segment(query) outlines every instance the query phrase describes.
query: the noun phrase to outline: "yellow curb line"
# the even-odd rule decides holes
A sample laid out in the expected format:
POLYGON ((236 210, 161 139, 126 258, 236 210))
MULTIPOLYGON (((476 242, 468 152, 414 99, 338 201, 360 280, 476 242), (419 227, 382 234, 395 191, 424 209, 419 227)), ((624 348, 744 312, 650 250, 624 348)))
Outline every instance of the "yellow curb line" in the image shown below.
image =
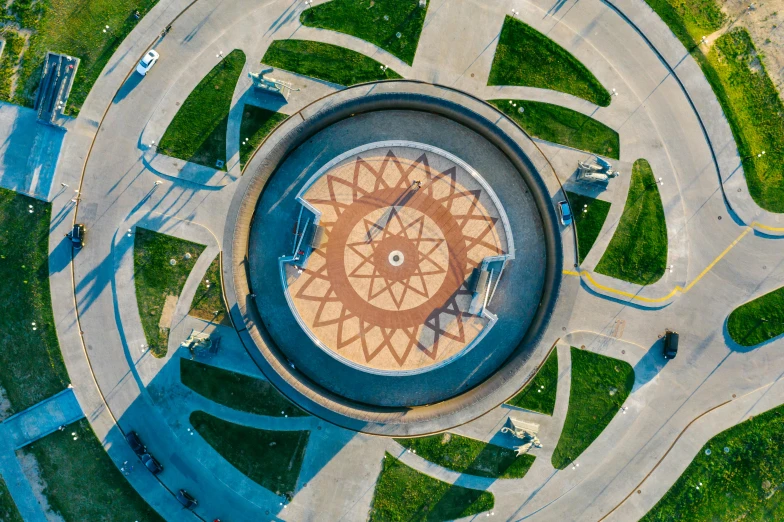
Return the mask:
POLYGON ((563 270, 564 275, 583 277, 589 281, 591 285, 606 292, 650 303, 659 303, 667 301, 673 297, 677 292, 686 293, 710 271, 715 265, 753 229, 754 225, 762 226, 755 222, 751 226, 746 228, 734 241, 711 262, 695 279, 684 288, 678 285, 666 296, 658 298, 652 298, 641 296, 624 291, 615 289, 601 284, 595 281, 590 272, 586 270, 575 271, 571 270, 563 270))
POLYGON ((784 232, 784 227, 774 227, 762 224, 755 221, 749 226, 759 228, 775 232, 784 232))

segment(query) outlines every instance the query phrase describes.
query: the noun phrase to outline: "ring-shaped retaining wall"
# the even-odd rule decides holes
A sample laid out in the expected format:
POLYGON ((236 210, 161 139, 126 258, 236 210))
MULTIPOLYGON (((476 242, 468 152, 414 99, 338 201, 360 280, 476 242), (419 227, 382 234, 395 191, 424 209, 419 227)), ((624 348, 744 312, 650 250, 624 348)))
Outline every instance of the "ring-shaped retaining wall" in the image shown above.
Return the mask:
POLYGON ((356 86, 318 100, 285 121, 265 140, 249 163, 230 207, 224 237, 224 288, 232 319, 248 352, 273 385, 294 402, 313 414, 349 429, 381 435, 406 436, 437 432, 469 421, 492 409, 519 390, 541 364, 555 339, 542 339, 558 299, 563 259, 560 230, 553 204, 557 183, 546 183, 534 165, 533 157, 540 166, 545 162, 528 136, 489 104, 453 89, 419 82, 402 80, 356 86), (258 204, 267 183, 280 165, 300 146, 321 131, 347 118, 378 111, 415 111, 439 115, 463 126, 481 136, 501 152, 515 168, 527 186, 539 212, 546 252, 545 275, 540 299, 532 320, 520 343, 496 372, 471 389, 436 403, 413 407, 386 407, 372 406, 334 393, 319 385, 295 368, 275 343, 264 326, 253 293, 248 258, 250 232, 258 204))

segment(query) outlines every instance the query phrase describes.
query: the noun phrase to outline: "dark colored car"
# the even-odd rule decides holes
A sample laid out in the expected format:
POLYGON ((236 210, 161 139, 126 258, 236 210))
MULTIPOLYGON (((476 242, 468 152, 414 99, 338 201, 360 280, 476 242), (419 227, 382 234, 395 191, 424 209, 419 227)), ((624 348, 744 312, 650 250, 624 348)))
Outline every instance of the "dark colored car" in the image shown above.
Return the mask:
POLYGON ((140 457, 148 452, 145 445, 144 446, 140 439, 138 435, 135 431, 131 431, 126 435, 126 439, 132 449, 136 455, 140 457))
POLYGON ((678 353, 679 335, 678 333, 670 330, 665 330, 663 352, 664 357, 667 359, 674 359, 678 353))
POLYGON ((163 471, 163 468, 159 462, 155 459, 148 453, 146 453, 142 455, 141 454, 140 458, 142 462, 149 471, 154 475, 156 475, 163 471))
POLYGON ((184 508, 192 510, 196 507, 198 503, 194 497, 189 494, 184 489, 180 489, 176 495, 177 500, 182 504, 184 508))
POLYGON ((80 249, 84 246, 84 242, 85 228, 83 224, 75 224, 72 229, 72 230, 67 236, 71 241, 72 244, 75 249, 80 249))

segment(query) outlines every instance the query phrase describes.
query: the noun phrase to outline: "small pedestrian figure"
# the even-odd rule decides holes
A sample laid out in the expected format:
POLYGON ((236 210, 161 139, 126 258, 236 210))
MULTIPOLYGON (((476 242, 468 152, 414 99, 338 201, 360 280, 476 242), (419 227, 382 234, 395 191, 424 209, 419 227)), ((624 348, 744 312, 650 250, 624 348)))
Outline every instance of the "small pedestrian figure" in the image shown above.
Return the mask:
POLYGON ((422 184, 420 180, 414 180, 412 184, 412 190, 416 190, 415 191, 421 188, 422 184))

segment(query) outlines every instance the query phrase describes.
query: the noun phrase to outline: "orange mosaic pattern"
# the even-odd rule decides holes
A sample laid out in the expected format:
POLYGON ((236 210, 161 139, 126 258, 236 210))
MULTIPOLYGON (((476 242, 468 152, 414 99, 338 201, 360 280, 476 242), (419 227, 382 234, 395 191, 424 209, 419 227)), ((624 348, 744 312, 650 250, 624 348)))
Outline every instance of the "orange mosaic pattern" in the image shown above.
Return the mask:
POLYGON ((450 358, 465 349, 487 327, 488 319, 468 313, 471 297, 466 280, 485 257, 505 254, 506 238, 496 207, 479 182, 464 168, 440 154, 411 147, 394 147, 366 151, 340 162, 317 179, 302 196, 321 213, 320 224, 325 227, 325 242, 311 254, 306 271, 300 273, 292 266, 286 267, 289 291, 298 314, 323 346, 357 365, 384 371, 418 370, 450 358))

